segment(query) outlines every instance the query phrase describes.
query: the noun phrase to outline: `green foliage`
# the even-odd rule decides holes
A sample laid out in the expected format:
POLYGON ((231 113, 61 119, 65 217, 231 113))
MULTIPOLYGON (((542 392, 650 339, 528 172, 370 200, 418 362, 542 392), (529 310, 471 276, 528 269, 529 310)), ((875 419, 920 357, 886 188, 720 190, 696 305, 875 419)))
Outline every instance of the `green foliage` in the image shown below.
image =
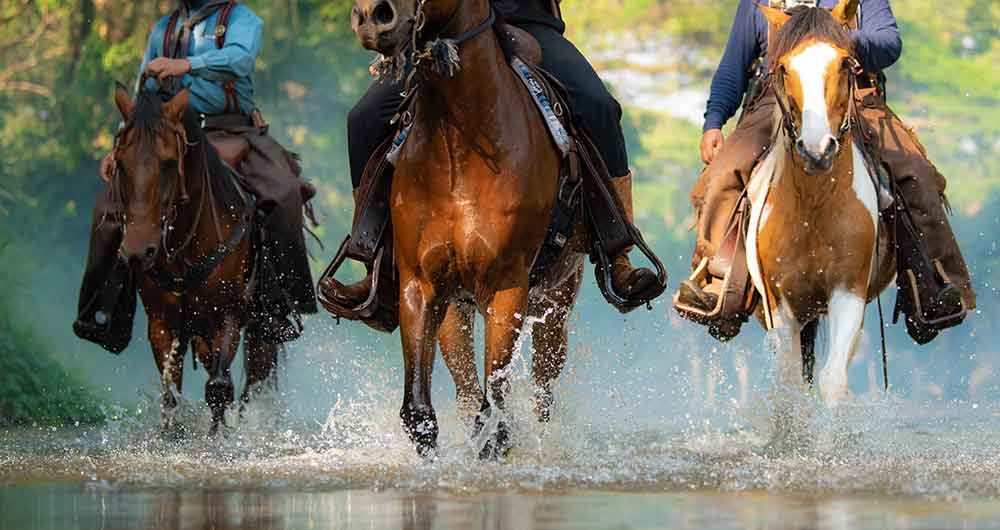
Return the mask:
POLYGON ((25 295, 24 290, 18 287, 16 279, 24 274, 16 274, 15 262, 7 252, 0 250, 0 255, 3 259, 0 271, 0 357, 3 361, 3 367, 0 371, 0 424, 62 424, 75 422, 92 423, 104 420, 104 416, 96 399, 83 385, 79 379, 71 375, 59 364, 49 356, 48 346, 38 333, 26 326, 15 317, 12 298, 25 295))

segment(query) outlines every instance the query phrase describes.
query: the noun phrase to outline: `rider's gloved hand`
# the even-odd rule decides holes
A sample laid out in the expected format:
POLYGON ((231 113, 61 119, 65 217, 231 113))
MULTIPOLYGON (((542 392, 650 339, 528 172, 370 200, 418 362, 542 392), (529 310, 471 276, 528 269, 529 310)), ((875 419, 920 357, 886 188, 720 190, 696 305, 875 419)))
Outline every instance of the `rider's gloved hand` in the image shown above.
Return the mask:
POLYGON ((717 151, 723 146, 725 139, 721 129, 709 129, 703 133, 703 135, 700 146, 700 153, 703 161, 706 165, 711 163, 717 151))
POLYGON ((162 82, 171 77, 186 75, 191 69, 191 63, 186 59, 176 59, 160 57, 149 62, 146 67, 146 73, 151 76, 155 76, 162 82))

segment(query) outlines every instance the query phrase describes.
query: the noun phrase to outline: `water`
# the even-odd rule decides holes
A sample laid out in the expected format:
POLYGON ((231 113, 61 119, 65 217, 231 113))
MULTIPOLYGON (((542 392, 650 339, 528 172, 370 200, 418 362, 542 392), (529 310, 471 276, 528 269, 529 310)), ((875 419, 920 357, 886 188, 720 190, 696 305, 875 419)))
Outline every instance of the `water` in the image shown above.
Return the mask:
MULTIPOLYGON (((234 413, 224 437, 208 437, 209 415, 198 393, 205 378, 189 371, 180 415, 189 432, 179 441, 159 437, 156 378, 145 352, 89 360, 93 367, 129 362, 131 378, 116 377, 115 386, 141 392, 102 425, 0 429, 0 529, 84 528, 493 528, 1000 528, 1000 402, 983 390, 961 396, 950 386, 937 393, 925 391, 929 384, 942 385, 954 359, 906 356, 897 345, 891 350, 894 391, 882 394, 872 337, 866 338, 852 368, 853 396, 832 412, 819 405, 815 394, 794 394, 779 401, 769 381, 770 351, 758 332, 750 331, 732 346, 709 345, 693 327, 654 312, 635 313, 616 333, 619 317, 598 314, 574 320, 570 361, 557 389, 552 423, 534 422, 527 347, 511 366, 514 449, 504 462, 480 462, 469 424, 459 415, 445 368, 437 364, 434 394, 441 426, 439 457, 431 463, 419 459, 400 427, 401 377, 395 338, 372 343, 337 328, 316 331, 284 357, 279 389, 251 405, 240 418, 234 413)), ((983 345, 976 362, 992 362, 991 348, 983 345)), ((970 376, 968 389, 994 388, 970 376)))

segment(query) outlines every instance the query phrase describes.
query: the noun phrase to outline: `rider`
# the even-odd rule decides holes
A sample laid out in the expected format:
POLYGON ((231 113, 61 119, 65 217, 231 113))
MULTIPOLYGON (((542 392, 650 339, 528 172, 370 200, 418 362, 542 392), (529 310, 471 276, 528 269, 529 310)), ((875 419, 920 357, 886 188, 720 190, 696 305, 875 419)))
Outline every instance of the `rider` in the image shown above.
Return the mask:
MULTIPOLYGON (((905 126, 886 104, 882 71, 897 62, 902 48, 898 27, 888 0, 861 0, 857 21, 851 28, 857 58, 863 67, 855 97, 865 133, 876 137, 874 149, 897 189, 898 217, 908 216, 915 230, 897 229, 900 296, 896 308, 908 316, 908 324, 933 337, 938 330, 958 324, 966 311, 975 308, 976 300, 969 274, 946 215, 945 178, 931 163, 912 130, 905 126)), ((766 81, 766 59, 769 24, 755 4, 768 4, 762 0, 740 0, 726 50, 711 85, 700 150, 707 167, 690 196, 697 215, 698 236, 693 261, 696 274, 681 285, 676 302, 708 312, 715 308, 726 274, 747 274, 729 266, 728 256, 721 256, 730 221, 755 163, 763 156, 774 136, 775 98, 766 81), (736 128, 726 140, 721 128, 736 112, 745 96, 744 108, 736 128), (713 260, 718 249, 720 259, 713 260)), ((720 314, 721 321, 740 322, 743 315, 720 314)), ((785 9, 813 2, 785 0, 785 9)), ((819 0, 819 7, 834 8, 837 0, 819 0)), ((737 325, 727 337, 739 330, 737 325)))
MULTIPOLYGON (((261 46, 263 22, 249 7, 219 0, 183 0, 176 12, 159 20, 151 32, 140 70, 139 80, 148 75, 149 86, 175 76, 190 92, 190 107, 202 115, 204 129, 211 134, 234 134, 244 137, 250 145, 250 150, 240 168, 247 184, 256 196, 263 236, 262 246, 268 263, 264 268, 275 271, 271 285, 264 286, 266 312, 275 320, 265 327, 274 343, 295 339, 301 331, 287 318, 317 311, 303 232, 303 205, 314 193, 311 186, 299 179, 300 169, 295 156, 287 151, 270 136, 254 104, 252 75, 261 46)), ((102 307, 101 291, 123 279, 115 275, 130 274, 125 268, 115 266, 122 228, 106 188, 99 196, 94 212, 89 254, 80 294, 79 315, 73 327, 79 336, 108 347, 114 307, 102 307)), ((110 182, 115 163, 110 153, 101 163, 101 177, 110 182)), ((134 300, 134 293, 128 292, 124 295, 134 300)))
MULTIPOLYGON (((505 21, 531 34, 541 46, 543 58, 540 66, 556 77, 566 87, 574 123, 585 131, 595 143, 612 177, 614 192, 624 207, 628 220, 633 223, 632 194, 632 180, 621 122, 622 108, 609 92, 593 68, 575 46, 562 35, 566 29, 559 10, 558 0, 516 0, 510 3, 511 13, 505 13, 505 21)), ((350 113, 348 119, 348 134, 350 166, 356 198, 364 170, 373 153, 395 132, 395 126, 390 123, 402 101, 402 83, 379 80, 373 83, 350 113)), ((613 289, 627 298, 640 297, 648 287, 657 283, 656 274, 648 268, 634 268, 625 252, 615 258, 612 270, 613 289)), ((362 281, 335 289, 332 285, 323 285, 330 297, 348 306, 356 306, 367 298, 372 285, 371 274, 362 281)))

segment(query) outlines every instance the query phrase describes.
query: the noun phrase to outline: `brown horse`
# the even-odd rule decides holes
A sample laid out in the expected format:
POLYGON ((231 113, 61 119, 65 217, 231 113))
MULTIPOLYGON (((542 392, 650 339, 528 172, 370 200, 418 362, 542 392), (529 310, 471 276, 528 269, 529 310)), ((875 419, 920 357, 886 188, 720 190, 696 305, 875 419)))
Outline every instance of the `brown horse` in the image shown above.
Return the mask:
POLYGON ((857 16, 858 0, 843 0, 831 11, 819 8, 800 8, 792 14, 759 5, 770 24, 769 65, 779 111, 775 118, 776 137, 771 151, 755 170, 747 190, 752 204, 746 254, 754 285, 763 298, 762 317, 767 328, 788 328, 792 340, 779 354, 779 375, 786 384, 811 378, 817 319, 826 315, 829 328, 828 358, 819 379, 820 394, 829 407, 835 405, 848 392, 847 371, 861 336, 865 308, 893 279, 895 268, 890 231, 881 226, 878 179, 873 179, 861 147, 853 140, 851 132, 854 115, 854 77, 857 64, 853 57, 853 45, 845 26, 857 16))
POLYGON ((416 79, 420 86, 412 117, 412 129, 396 164, 390 199, 400 290, 400 322, 405 375, 404 401, 401 412, 404 427, 422 455, 434 454, 439 427, 429 392, 438 336, 443 356, 457 384, 460 402, 480 408, 477 431, 490 419, 492 426, 480 456, 504 455, 510 446, 504 403, 509 367, 519 335, 527 325, 534 325, 533 377, 540 393, 536 406, 540 419, 547 418, 552 383, 564 366, 567 350, 566 322, 580 288, 583 255, 566 251, 536 289, 529 289, 529 272, 543 242, 557 198, 561 157, 530 96, 508 65, 495 32, 488 29, 493 5, 487 0, 357 0, 353 25, 363 45, 392 58, 411 44, 418 48, 431 39, 454 38, 460 68, 445 74, 417 62, 416 79), (473 325, 476 309, 485 317, 485 392, 481 389, 474 362, 473 325))
POLYGON ((213 433, 224 421, 225 410, 234 402, 234 387, 229 369, 239 346, 242 331, 246 328, 246 387, 242 396, 245 403, 271 376, 277 362, 277 346, 264 342, 248 312, 253 254, 251 242, 254 200, 243 192, 208 141, 193 110, 188 109, 188 91, 183 90, 164 103, 159 93, 142 90, 134 101, 120 84, 114 98, 126 124, 117 137, 114 155, 116 167, 111 189, 124 217, 120 253, 136 273, 138 289, 148 316, 149 338, 162 382, 163 429, 175 432, 173 413, 178 403, 175 393, 180 391, 187 347, 192 344, 209 377, 204 394, 213 414, 213 433))

